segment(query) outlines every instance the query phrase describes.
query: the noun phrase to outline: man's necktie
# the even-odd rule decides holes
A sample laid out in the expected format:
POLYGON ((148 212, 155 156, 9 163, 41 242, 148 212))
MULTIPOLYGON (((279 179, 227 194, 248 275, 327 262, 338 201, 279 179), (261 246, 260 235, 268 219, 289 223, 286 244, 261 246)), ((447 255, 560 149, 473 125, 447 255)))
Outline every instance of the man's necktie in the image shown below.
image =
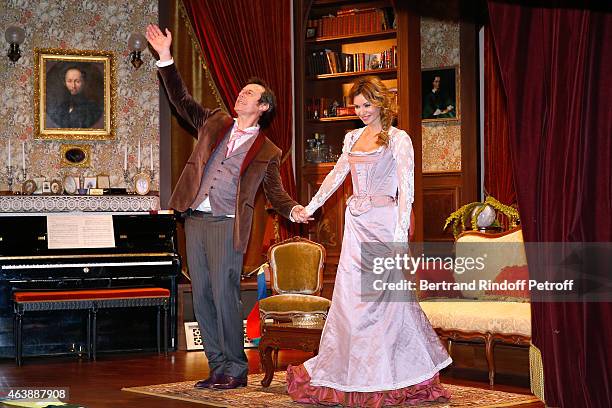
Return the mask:
POLYGON ((230 137, 229 141, 227 145, 227 150, 226 157, 227 157, 231 154, 234 149, 235 143, 242 137, 247 137, 251 136, 255 134, 255 131, 246 131, 239 129, 236 127, 233 131, 232 135, 230 137))

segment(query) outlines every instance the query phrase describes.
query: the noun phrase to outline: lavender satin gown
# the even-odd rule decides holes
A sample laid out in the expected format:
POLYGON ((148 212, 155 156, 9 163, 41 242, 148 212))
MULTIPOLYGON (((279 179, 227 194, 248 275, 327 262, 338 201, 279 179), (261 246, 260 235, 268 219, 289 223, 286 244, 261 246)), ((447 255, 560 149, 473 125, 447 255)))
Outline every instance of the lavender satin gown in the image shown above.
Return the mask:
MULTIPOLYGON (((401 301, 363 302, 361 295, 361 244, 365 242, 407 242, 411 208, 414 194, 414 165, 412 144, 407 133, 392 126, 388 146, 368 153, 350 151, 365 128, 357 129, 346 134, 342 155, 306 208, 310 215, 325 202, 343 182, 349 171, 352 177, 353 193, 347 204, 344 234, 331 307, 323 331, 318 355, 302 364, 310 377, 309 384, 297 384, 295 372, 288 376, 288 392, 296 401, 316 403, 342 403, 347 397, 346 393, 374 393, 379 396, 374 406, 386 405, 382 391, 399 390, 426 382, 437 376, 438 372, 452 361, 414 297, 401 301), (339 391, 341 395, 325 400, 326 388, 339 391), (325 392, 308 397, 304 394, 317 394, 321 386, 325 392)), ((438 389, 418 401, 450 397, 438 382, 438 389)), ((415 403, 402 398, 390 401, 396 403, 415 403)), ((365 404, 361 401, 352 401, 359 405, 365 404)))

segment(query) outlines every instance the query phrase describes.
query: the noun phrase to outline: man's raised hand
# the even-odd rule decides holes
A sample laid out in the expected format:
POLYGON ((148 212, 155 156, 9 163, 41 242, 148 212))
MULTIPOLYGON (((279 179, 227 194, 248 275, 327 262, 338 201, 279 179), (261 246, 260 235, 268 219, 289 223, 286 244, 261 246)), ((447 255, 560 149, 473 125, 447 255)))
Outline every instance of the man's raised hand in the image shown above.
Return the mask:
POLYGON ((170 47, 172 42, 172 36, 170 31, 166 27, 164 34, 158 26, 154 24, 149 24, 146 29, 145 35, 148 41, 156 52, 158 53, 161 61, 166 61, 171 59, 170 47))

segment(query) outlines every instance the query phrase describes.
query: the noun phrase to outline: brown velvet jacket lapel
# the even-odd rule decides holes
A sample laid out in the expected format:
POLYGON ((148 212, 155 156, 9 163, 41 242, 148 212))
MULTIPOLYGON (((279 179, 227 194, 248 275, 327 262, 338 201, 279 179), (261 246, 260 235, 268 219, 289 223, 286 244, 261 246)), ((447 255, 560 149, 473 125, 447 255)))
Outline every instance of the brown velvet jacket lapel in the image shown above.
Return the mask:
POLYGON ((260 131, 257 136, 247 153, 241 167, 240 172, 240 176, 242 176, 249 165, 259 152, 263 145, 266 138, 264 134, 260 131))

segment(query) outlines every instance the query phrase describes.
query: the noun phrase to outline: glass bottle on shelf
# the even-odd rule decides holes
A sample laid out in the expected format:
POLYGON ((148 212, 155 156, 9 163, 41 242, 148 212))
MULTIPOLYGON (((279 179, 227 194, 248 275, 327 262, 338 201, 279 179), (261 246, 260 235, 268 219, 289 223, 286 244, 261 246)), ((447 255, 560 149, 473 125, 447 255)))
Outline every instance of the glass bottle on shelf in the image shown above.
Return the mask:
POLYGON ((320 162, 328 162, 329 160, 329 146, 325 142, 326 135, 324 134, 320 134, 319 138, 320 142, 319 147, 319 156, 320 162))
POLYGON ((314 163, 315 157, 315 150, 316 140, 314 139, 307 139, 306 141, 308 146, 305 150, 305 158, 306 162, 310 163, 314 163))
POLYGON ((331 146, 326 143, 326 135, 316 132, 313 134, 313 138, 306 140, 307 146, 305 150, 305 161, 308 163, 320 163, 327 162, 335 160, 334 159, 331 153, 332 151, 331 146))
POLYGON ((313 161, 315 163, 320 163, 321 161, 321 153, 320 155, 321 148, 321 144, 320 137, 319 133, 314 132, 314 136, 315 144, 314 148, 313 161))

